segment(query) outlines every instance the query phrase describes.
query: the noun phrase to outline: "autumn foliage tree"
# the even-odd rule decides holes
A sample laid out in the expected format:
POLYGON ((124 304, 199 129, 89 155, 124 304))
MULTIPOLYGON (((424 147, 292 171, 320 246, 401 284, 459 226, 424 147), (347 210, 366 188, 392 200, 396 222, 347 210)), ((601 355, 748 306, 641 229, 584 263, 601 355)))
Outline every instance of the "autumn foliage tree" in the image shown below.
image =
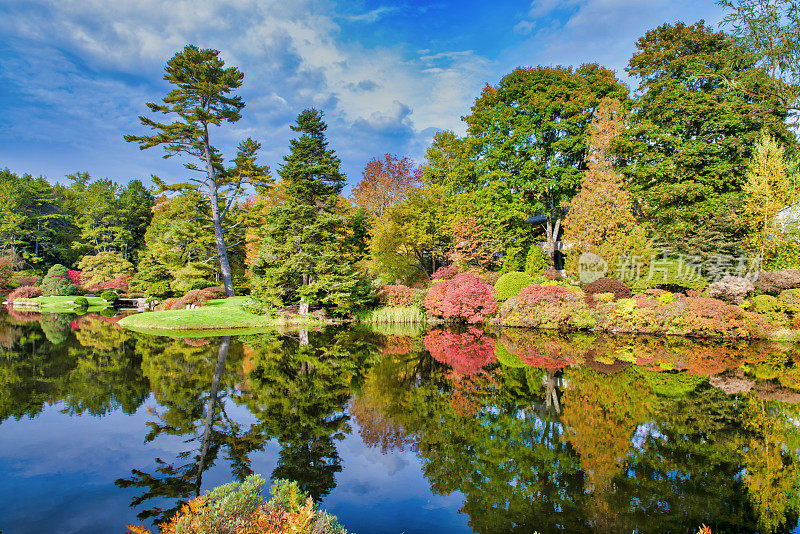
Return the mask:
POLYGON ((628 248, 632 237, 643 237, 643 229, 637 228, 631 198, 624 186, 623 177, 614 170, 615 158, 612 152, 612 145, 626 126, 622 115, 623 111, 619 100, 603 99, 587 131, 589 148, 586 157, 587 170, 580 190, 570 203, 568 213, 563 223, 565 240, 570 243, 569 268, 574 271, 581 254, 585 252, 595 252, 613 266, 618 256, 628 248))
POLYGON ((475 217, 460 216, 452 223, 452 248, 449 254, 449 259, 455 263, 473 265, 486 268, 497 264, 501 258, 500 254, 503 248, 503 244, 481 220, 475 217))
POLYGON ((353 190, 351 197, 356 207, 365 209, 369 213, 378 218, 382 217, 387 208, 405 200, 409 192, 416 188, 420 182, 420 171, 414 165, 413 161, 407 157, 399 158, 395 155, 386 153, 382 159, 372 158, 366 165, 362 173, 362 178, 353 190))
POLYGON ((495 298, 495 288, 482 279, 473 272, 466 272, 457 275, 451 279, 435 283, 429 290, 424 302, 426 309, 430 314, 449 319, 466 321, 471 324, 479 323, 497 310, 497 302, 495 298))
POLYGON ((747 170, 746 176, 747 180, 743 190, 745 197, 745 213, 750 231, 750 241, 751 247, 763 256, 773 220, 780 210, 786 206, 789 201, 791 185, 787 175, 784 157, 784 149, 774 137, 764 132, 756 147, 754 156, 747 170))

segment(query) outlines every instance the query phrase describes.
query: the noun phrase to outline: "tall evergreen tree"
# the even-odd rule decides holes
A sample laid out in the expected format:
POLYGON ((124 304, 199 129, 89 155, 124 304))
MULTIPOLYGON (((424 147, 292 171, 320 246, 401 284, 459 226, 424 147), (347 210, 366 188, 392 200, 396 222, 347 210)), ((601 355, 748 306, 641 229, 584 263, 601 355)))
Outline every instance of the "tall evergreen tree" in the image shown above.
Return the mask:
POLYGON ((31 264, 37 264, 41 262, 54 263, 61 261, 64 254, 68 254, 67 245, 68 216, 64 213, 63 207, 53 188, 44 177, 34 178, 28 174, 19 176, 7 170, 0 170, 0 253, 11 252, 19 254, 31 264))
POLYGON ((235 169, 247 163, 247 172, 230 172, 223 167, 221 154, 211 143, 210 130, 212 126, 220 126, 223 121, 233 123, 241 119, 241 111, 245 105, 241 97, 229 94, 241 86, 244 76, 236 67, 225 68, 217 50, 199 48, 189 44, 166 63, 164 79, 176 87, 163 100, 163 104, 148 103, 148 108, 153 112, 178 115, 177 121, 170 123, 160 123, 143 116, 139 117, 141 122, 155 131, 155 135, 149 136, 126 135, 124 140, 139 143, 141 150, 163 144, 167 158, 182 153, 194 157, 199 164, 185 163, 187 169, 198 172, 200 177, 190 178, 188 182, 169 186, 161 181, 156 182, 161 190, 182 191, 189 189, 202 189, 207 193, 211 210, 209 221, 213 228, 222 281, 228 296, 235 294, 225 237, 226 232, 225 219, 236 199, 242 194, 244 183, 256 184, 267 177, 267 168, 254 166, 255 155, 259 144, 249 139, 240 144, 235 169))
POLYGON ((350 219, 342 208, 340 194, 346 178, 340 171, 340 160, 329 147, 325 135, 327 126, 320 111, 308 108, 299 115, 292 129, 301 136, 290 141, 290 151, 278 172, 286 200, 273 208, 266 218, 266 225, 260 253, 251 268, 254 295, 268 305, 282 305, 299 302, 337 308, 340 313, 345 313, 358 303, 361 284, 358 274, 346 258, 347 235, 350 230, 350 219))

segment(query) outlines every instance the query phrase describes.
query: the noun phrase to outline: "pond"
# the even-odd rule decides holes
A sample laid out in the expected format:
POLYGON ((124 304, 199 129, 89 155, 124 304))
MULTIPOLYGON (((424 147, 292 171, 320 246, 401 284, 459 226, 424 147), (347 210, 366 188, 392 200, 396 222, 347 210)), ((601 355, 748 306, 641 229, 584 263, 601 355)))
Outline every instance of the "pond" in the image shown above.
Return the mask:
POLYGON ((800 482, 800 350, 795 345, 697 342, 683 339, 577 336, 509 330, 336 327, 331 329, 215 338, 167 338, 127 332, 108 317, 15 313, 0 316, 0 529, 5 534, 52 532, 122 532, 127 523, 154 525, 197 493, 256 471, 266 477, 295 479, 353 533, 657 532, 694 533, 703 522, 715 532, 798 532, 800 482))

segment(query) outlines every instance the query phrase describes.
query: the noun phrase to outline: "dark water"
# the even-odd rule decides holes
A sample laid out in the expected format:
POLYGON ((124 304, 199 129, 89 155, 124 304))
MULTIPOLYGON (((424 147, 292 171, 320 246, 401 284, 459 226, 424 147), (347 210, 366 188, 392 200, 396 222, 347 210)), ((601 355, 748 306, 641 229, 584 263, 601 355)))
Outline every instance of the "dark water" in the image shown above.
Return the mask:
POLYGON ((0 316, 0 530, 5 534, 52 532, 124 532, 126 523, 151 525, 172 514, 178 504, 216 485, 253 473, 296 480, 354 533, 655 532, 694 533, 703 522, 715 532, 797 532, 800 503, 800 368, 799 347, 781 344, 714 344, 658 338, 571 337, 515 331, 389 329, 381 332, 360 328, 223 338, 175 339, 128 333, 101 316, 15 314, 0 316))

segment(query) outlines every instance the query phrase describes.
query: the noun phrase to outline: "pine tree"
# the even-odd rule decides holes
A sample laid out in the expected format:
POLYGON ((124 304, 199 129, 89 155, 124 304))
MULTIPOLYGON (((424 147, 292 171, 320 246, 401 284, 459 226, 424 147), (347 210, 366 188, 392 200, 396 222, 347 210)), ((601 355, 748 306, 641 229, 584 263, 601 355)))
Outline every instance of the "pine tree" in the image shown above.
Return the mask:
POLYGON ((763 132, 746 173, 747 181, 743 190, 745 197, 745 211, 751 232, 750 243, 753 249, 759 251, 763 258, 773 220, 780 210, 786 207, 789 200, 791 184, 786 171, 783 146, 773 137, 767 133, 763 132))
POLYGON ((365 296, 364 285, 354 267, 347 261, 346 244, 351 220, 341 207, 340 194, 346 178, 340 171, 340 160, 328 146, 325 134, 327 128, 321 112, 308 108, 298 116, 295 126, 290 127, 301 136, 290 142, 290 151, 278 172, 285 195, 285 201, 275 206, 267 215, 264 236, 259 256, 250 268, 254 297, 267 305, 281 306, 298 302, 335 308, 337 313, 349 313, 365 296))
POLYGON ((197 173, 185 183, 169 185, 154 178, 160 192, 169 191, 204 190, 209 201, 210 216, 207 220, 213 228, 222 281, 228 296, 234 296, 233 280, 225 234, 233 227, 225 225, 226 217, 238 198, 243 194, 245 184, 256 186, 270 182, 268 169, 255 164, 256 152, 261 146, 250 138, 239 144, 238 153, 232 169, 224 169, 221 154, 211 143, 210 131, 224 122, 233 123, 239 120, 245 104, 240 96, 229 94, 242 85, 244 75, 235 67, 225 68, 217 50, 201 49, 189 44, 166 63, 164 80, 176 86, 163 100, 163 104, 147 103, 148 108, 155 113, 178 115, 174 123, 161 123, 144 116, 139 116, 141 123, 157 132, 150 136, 124 135, 125 141, 138 143, 141 150, 161 145, 166 152, 165 158, 185 153, 198 163, 185 163, 186 168, 197 173))

